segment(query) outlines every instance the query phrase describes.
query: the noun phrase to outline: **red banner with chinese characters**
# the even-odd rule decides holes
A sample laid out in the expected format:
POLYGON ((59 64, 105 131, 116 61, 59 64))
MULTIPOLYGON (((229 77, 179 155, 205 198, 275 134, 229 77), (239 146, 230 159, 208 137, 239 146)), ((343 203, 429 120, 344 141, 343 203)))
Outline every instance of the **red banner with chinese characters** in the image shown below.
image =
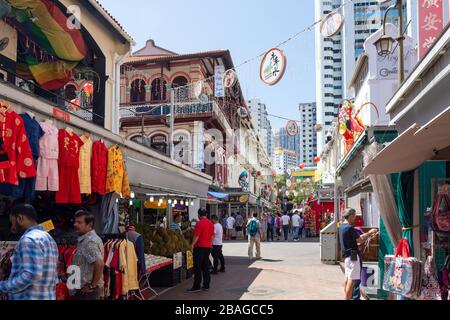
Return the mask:
POLYGON ((443 4, 443 0, 419 0, 418 3, 419 9, 418 7, 419 29, 419 58, 422 59, 433 45, 434 43, 439 37, 444 27, 443 4))

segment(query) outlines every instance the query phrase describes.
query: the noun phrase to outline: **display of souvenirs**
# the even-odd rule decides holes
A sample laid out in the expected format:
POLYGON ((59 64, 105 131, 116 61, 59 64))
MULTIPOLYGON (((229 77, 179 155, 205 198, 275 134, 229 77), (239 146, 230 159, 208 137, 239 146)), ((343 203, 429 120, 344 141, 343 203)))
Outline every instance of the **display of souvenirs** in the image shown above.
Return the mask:
POLYGON ((147 268, 147 272, 151 272, 152 271, 163 267, 169 265, 173 263, 173 259, 153 255, 149 254, 145 254, 145 263, 147 268))
POLYGON ((424 274, 422 280, 422 287, 421 294, 418 300, 442 300, 441 290, 437 276, 434 266, 434 261, 433 257, 428 257, 424 270, 424 274))

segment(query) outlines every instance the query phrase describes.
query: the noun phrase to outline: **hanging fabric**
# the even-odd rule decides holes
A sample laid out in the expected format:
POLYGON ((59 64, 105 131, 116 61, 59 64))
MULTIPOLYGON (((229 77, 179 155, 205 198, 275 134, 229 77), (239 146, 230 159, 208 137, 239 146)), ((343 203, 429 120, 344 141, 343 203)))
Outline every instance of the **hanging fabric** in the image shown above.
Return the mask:
POLYGON ((408 172, 399 173, 398 177, 396 193, 397 195, 397 203, 401 224, 402 222, 403 230, 402 237, 408 240, 408 243, 412 252, 414 252, 413 235, 413 229, 414 219, 413 215, 414 211, 414 185, 415 171, 410 171, 408 172))

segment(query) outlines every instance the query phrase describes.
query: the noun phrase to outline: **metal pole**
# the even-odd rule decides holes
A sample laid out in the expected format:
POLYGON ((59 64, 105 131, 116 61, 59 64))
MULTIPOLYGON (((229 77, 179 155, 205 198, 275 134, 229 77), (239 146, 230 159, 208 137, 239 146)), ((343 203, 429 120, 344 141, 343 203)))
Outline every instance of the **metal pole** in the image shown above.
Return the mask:
POLYGON ((401 86, 404 81, 405 74, 404 59, 404 41, 405 37, 403 35, 404 24, 403 19, 403 7, 402 2, 401 0, 397 0, 397 6, 399 17, 399 24, 398 37, 397 41, 399 42, 399 87, 401 86))
POLYGON ((171 88, 171 105, 170 110, 171 108, 170 115, 170 139, 169 143, 170 153, 170 157, 173 161, 174 159, 174 135, 175 115, 175 92, 173 88, 171 88))

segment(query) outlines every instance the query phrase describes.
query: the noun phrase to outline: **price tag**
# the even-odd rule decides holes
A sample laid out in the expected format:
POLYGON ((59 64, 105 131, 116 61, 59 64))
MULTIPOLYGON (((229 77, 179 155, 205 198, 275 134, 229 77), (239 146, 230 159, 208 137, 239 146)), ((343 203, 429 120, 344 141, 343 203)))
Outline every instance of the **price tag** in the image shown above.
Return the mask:
POLYGON ((52 221, 53 220, 49 220, 39 225, 43 227, 45 231, 50 232, 56 229, 55 228, 55 227, 52 221))

